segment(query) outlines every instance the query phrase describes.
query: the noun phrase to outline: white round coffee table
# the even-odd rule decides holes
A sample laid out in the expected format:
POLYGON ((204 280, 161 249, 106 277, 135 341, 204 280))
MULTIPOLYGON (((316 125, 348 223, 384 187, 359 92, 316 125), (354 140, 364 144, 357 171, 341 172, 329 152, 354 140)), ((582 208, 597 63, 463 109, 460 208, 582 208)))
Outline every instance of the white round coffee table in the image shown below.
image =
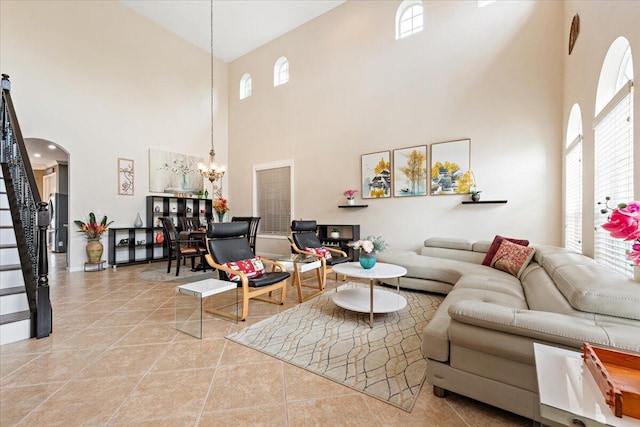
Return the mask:
POLYGON ((338 274, 359 278, 369 279, 369 290, 362 288, 351 288, 337 291, 332 297, 333 302, 338 306, 345 309, 358 312, 369 313, 370 326, 373 327, 373 313, 386 313, 398 311, 405 307, 407 303, 406 299, 398 293, 394 293, 383 289, 378 288, 374 289, 374 283, 382 279, 398 278, 397 292, 399 289, 399 277, 403 276, 408 272, 405 268, 397 265, 382 263, 376 263, 374 267, 370 269, 366 269, 362 268, 358 261, 349 263, 337 264, 332 267, 334 271, 338 274))

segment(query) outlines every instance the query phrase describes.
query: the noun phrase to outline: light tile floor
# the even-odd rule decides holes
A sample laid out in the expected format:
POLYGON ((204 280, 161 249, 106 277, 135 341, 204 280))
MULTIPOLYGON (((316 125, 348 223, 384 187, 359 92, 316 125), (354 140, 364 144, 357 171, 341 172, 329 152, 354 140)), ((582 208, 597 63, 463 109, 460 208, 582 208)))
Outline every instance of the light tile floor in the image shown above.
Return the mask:
POLYGON ((142 280, 139 273, 160 264, 121 267, 100 272, 67 272, 56 267, 64 258, 53 259, 50 281, 54 318, 54 332, 49 338, 28 340, 0 346, 0 426, 119 426, 124 425, 155 426, 531 426, 533 421, 454 394, 444 399, 435 398, 426 382, 412 412, 408 413, 346 387, 225 339, 225 335, 286 309, 297 303, 295 289, 289 292, 284 306, 251 301, 248 321, 237 324, 223 319, 209 319, 204 322, 204 339, 200 340, 175 330, 174 319, 174 295, 176 283, 142 280))

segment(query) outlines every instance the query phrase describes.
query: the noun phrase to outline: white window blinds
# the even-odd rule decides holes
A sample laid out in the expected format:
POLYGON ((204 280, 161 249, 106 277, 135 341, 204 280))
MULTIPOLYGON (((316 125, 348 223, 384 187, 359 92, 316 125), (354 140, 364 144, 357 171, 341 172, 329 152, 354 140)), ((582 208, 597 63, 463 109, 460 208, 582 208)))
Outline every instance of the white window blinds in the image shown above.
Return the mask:
POLYGON ((565 158, 565 166, 566 170, 565 181, 565 247, 582 254, 582 137, 580 134, 568 147, 565 158))
POLYGON ((257 216, 261 217, 259 233, 263 234, 286 235, 290 234, 291 214, 291 166, 275 167, 271 168, 257 169, 255 173, 256 185, 256 190, 257 216))
MULTIPOLYGON (((634 156, 633 143, 633 82, 629 81, 612 99, 603 109, 594 120, 595 140, 595 147, 594 194, 596 202, 603 202, 608 195, 611 199, 610 205, 614 206, 618 203, 632 201, 634 196, 633 185, 633 160, 634 156)), ((626 250, 630 248, 632 242, 626 242, 620 239, 611 238, 601 226, 607 220, 607 215, 600 213, 601 205, 596 205, 595 220, 595 260, 610 267, 632 278, 633 272, 631 262, 626 260, 626 250)))

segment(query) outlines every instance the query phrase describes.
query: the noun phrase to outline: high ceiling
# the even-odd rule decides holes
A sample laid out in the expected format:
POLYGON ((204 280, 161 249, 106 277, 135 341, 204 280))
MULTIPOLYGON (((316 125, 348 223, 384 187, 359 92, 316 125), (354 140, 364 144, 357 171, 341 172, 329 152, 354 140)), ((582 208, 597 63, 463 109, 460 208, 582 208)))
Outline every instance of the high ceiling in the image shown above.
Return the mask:
MULTIPOLYGON (((214 0, 214 53, 217 58, 229 62, 263 45, 345 2, 347 0, 214 0)), ((211 0, 120 0, 123 4, 181 37, 187 41, 209 52, 211 44, 211 0)), ((67 161, 68 157, 64 150, 48 148, 51 142, 33 138, 26 141, 33 169, 43 169, 56 161, 67 161), (38 153, 41 157, 34 157, 34 153, 38 153)))
MULTIPOLYGON (((213 0, 214 55, 227 63, 253 50, 340 5, 347 0, 213 0)), ((124 4, 135 11, 206 51, 210 51, 211 41, 211 0, 119 0, 124 4)))

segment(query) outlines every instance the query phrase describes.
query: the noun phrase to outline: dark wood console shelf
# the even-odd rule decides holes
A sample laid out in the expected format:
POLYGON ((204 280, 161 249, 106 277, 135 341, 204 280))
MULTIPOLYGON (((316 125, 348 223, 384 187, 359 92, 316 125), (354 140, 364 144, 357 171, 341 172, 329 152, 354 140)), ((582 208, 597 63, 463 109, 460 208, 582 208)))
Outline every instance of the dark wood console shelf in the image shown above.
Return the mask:
POLYGON ((168 255, 168 248, 162 243, 156 243, 156 236, 163 233, 162 228, 158 227, 149 227, 145 228, 108 228, 108 262, 111 267, 122 265, 126 265, 165 260, 168 255))
POLYGON ((339 205, 338 208, 364 208, 368 207, 368 205, 339 205))
POLYGON ((482 200, 474 202, 475 201, 470 201, 466 200, 468 201, 462 201, 462 204, 472 204, 470 205, 477 204, 506 204, 507 202, 507 200, 482 200))
POLYGON ((349 244, 349 243, 360 239, 360 226, 356 224, 343 225, 339 224, 317 224, 317 235, 323 246, 334 247, 340 249, 349 255, 354 261, 358 261, 359 257, 359 250, 354 250, 349 244), (332 230, 338 230, 339 237, 331 237, 332 230))

